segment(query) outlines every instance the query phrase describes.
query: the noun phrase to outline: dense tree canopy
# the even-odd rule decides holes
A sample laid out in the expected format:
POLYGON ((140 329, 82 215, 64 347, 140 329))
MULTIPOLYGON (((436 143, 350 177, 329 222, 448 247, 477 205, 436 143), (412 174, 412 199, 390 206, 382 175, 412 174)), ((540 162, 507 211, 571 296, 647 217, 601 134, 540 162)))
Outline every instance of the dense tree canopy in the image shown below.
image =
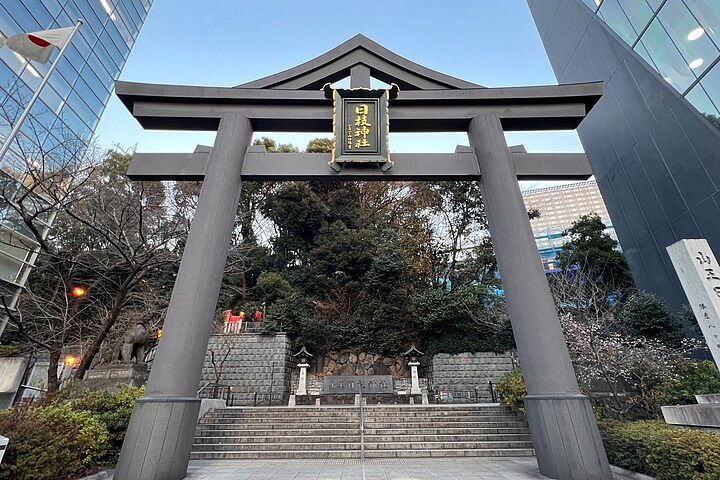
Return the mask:
POLYGON ((558 256, 561 268, 568 269, 575 267, 581 268, 585 275, 602 287, 608 293, 624 292, 633 287, 634 283, 624 256, 621 252, 617 250, 618 242, 613 239, 605 232, 606 226, 597 214, 584 215, 574 223, 566 232, 570 237, 570 241, 564 245, 562 250, 558 256))
MULTIPOLYGON (((251 312, 265 304, 268 315, 266 331, 287 331, 296 341, 318 351, 357 347, 377 352, 398 353, 414 342, 433 351, 457 352, 508 349, 512 341, 502 299, 494 293, 498 284, 494 255, 487 237, 483 202, 477 182, 397 183, 365 182, 284 182, 266 186, 256 204, 253 226, 259 233, 242 234, 243 239, 258 239, 268 246, 251 262, 263 271, 249 280, 247 297, 227 296, 220 309, 235 308, 251 312)), ((314 139, 307 146, 307 152, 327 152, 333 147, 329 139, 314 139)), ((272 140, 261 139, 268 151, 296 151, 292 146, 276 146, 272 140)), ((231 273, 224 280, 225 285, 235 282, 231 273)))

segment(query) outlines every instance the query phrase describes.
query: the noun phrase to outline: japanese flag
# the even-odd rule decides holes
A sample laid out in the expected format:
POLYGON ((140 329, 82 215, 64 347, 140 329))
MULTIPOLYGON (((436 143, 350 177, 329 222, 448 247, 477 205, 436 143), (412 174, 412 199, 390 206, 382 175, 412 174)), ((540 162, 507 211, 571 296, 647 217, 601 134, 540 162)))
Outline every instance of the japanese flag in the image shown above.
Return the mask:
POLYGON ((6 46, 21 55, 29 59, 43 63, 47 63, 55 46, 62 48, 69 40, 75 27, 65 28, 18 34, 6 39, 0 37, 0 47, 6 46))

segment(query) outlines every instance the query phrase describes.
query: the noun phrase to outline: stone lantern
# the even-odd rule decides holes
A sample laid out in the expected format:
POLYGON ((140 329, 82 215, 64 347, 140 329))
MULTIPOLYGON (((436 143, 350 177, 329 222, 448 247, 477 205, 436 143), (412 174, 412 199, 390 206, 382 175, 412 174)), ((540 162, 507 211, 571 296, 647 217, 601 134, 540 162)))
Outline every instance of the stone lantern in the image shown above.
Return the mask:
POLYGON ((420 395, 421 392, 419 384, 418 369, 419 364, 420 366, 419 357, 425 354, 417 349, 415 345, 413 344, 408 351, 404 352, 403 356, 408 358, 408 363, 407 363, 411 370, 411 388, 410 395, 420 395))
POLYGON ((299 380, 299 384, 295 394, 298 396, 303 396, 307 395, 307 369, 310 365, 308 363, 309 358, 314 356, 308 352, 304 345, 300 351, 293 355, 294 357, 298 358, 299 362, 297 366, 300 368, 299 380))

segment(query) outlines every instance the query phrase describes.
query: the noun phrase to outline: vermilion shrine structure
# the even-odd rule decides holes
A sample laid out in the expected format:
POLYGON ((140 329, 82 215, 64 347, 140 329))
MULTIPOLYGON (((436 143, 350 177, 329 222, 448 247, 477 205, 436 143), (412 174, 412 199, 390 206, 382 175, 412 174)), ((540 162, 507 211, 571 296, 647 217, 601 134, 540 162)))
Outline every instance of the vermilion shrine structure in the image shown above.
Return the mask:
POLYGON ((487 88, 431 70, 405 59, 360 34, 319 57, 286 71, 232 88, 164 85, 117 82, 116 93, 141 125, 146 129, 218 131, 214 145, 185 154, 135 154, 127 175, 134 180, 203 180, 201 193, 173 291, 160 342, 144 397, 135 406, 114 478, 121 480, 180 480, 186 474, 200 403, 196 395, 243 181, 284 180, 469 180, 480 181, 491 233, 528 391, 525 404, 541 474, 556 479, 612 479, 608 463, 588 398, 581 395, 520 192, 518 180, 583 180, 592 175, 585 154, 536 154, 508 148, 503 131, 572 130, 586 117, 602 95, 603 83, 513 88, 487 88), (330 167, 331 154, 267 154, 263 147, 251 146, 253 132, 333 132, 333 104, 322 88, 350 76, 351 89, 370 89, 371 77, 400 87, 396 97, 389 101, 389 127, 391 132, 467 132, 471 144, 448 154, 392 154, 393 168, 364 164, 346 164, 339 170, 330 167))

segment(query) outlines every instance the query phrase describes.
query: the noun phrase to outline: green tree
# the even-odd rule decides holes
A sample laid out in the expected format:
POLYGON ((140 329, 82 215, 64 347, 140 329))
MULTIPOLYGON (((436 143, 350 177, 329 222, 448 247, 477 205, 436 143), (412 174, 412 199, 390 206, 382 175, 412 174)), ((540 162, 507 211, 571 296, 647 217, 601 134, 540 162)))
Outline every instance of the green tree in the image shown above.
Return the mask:
POLYGON ((634 284, 627 263, 623 254, 617 250, 618 243, 605 232, 606 226, 597 214, 582 215, 565 233, 570 236, 570 241, 564 245, 562 251, 557 255, 561 268, 566 269, 576 266, 580 267, 591 280, 602 286, 607 293, 616 292, 623 293, 632 288, 634 284))
POLYGON ((654 295, 647 292, 637 291, 630 296, 624 303, 620 312, 622 322, 632 335, 657 339, 670 346, 679 346, 683 337, 681 326, 664 302, 654 295))

